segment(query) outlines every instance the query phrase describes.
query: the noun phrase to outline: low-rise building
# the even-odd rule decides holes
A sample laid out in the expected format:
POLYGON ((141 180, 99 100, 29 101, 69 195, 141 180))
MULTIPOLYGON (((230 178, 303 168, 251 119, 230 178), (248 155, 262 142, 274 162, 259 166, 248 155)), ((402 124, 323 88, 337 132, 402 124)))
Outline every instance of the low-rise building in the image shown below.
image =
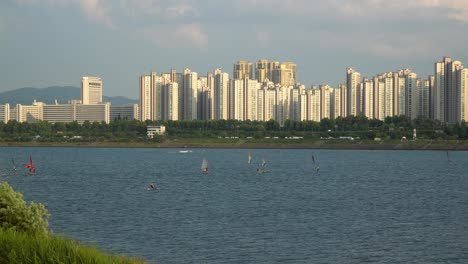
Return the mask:
POLYGON ((147 134, 148 138, 154 138, 154 135, 161 135, 165 134, 166 128, 165 126, 161 125, 157 125, 155 126, 147 126, 147 134))

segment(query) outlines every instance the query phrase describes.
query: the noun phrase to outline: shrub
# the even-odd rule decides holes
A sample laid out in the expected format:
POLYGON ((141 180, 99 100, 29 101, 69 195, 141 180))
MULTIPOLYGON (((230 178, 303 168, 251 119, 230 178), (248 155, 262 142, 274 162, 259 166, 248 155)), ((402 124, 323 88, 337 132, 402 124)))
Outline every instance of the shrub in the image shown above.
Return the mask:
POLYGON ((15 192, 11 186, 5 182, 0 184, 0 228, 18 230, 34 235, 47 233, 48 221, 49 213, 43 204, 31 202, 28 206, 23 199, 23 195, 19 192, 15 192))

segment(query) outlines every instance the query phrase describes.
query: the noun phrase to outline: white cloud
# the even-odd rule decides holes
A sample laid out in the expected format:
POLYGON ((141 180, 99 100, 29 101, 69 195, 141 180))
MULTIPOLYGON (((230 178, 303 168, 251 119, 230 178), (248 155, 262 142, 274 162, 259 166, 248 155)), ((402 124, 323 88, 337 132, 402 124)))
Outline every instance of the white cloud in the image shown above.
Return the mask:
POLYGON ((418 4, 425 7, 431 8, 435 8, 446 9, 449 17, 458 21, 463 22, 468 22, 468 1, 464 0, 413 0, 418 4))
POLYGON ((105 1, 101 0, 80 0, 79 2, 82 12, 90 19, 102 24, 106 25, 107 27, 115 29, 116 27, 113 22, 109 14, 109 9, 110 9, 105 1))
POLYGON ((325 1, 309 0, 238 0, 232 2, 233 7, 240 12, 257 12, 274 16, 294 16, 314 18, 310 16, 317 16, 322 19, 337 20, 371 20, 375 21, 404 19, 411 20, 418 20, 425 19, 429 20, 442 18, 449 19, 454 19, 461 22, 468 22, 468 0, 329 0, 325 1))
POLYGON ((44 5, 48 6, 52 8, 65 8, 74 7, 77 5, 79 6, 83 14, 89 19, 98 23, 104 24, 106 26, 110 28, 116 28, 111 18, 110 13, 110 3, 106 0, 15 0, 16 3, 21 6, 28 5, 44 5))
POLYGON ((197 24, 182 24, 178 25, 171 25, 159 26, 151 28, 142 29, 138 31, 138 35, 141 35, 146 38, 152 41, 161 47, 166 48, 188 47, 197 48, 205 48, 208 44, 208 36, 204 31, 201 25, 197 24))
POLYGON ((172 1, 150 0, 120 0, 120 6, 126 14, 134 17, 136 16, 155 15, 159 16, 158 18, 170 19, 174 19, 189 16, 194 16, 196 17, 200 15, 198 8, 197 9, 198 4, 194 4, 193 1, 172 1))

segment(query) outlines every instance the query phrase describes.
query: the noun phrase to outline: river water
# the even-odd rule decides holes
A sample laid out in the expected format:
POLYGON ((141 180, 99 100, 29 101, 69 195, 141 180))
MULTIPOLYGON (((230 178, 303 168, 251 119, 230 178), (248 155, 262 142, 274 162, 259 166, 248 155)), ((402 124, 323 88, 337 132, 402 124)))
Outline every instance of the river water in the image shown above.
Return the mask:
POLYGON ((0 148, 0 181, 7 181, 28 200, 43 203, 51 214, 49 226, 53 232, 74 238, 113 253, 138 257, 153 263, 468 263, 468 152, 422 151, 316 150, 257 149, 253 150, 229 149, 195 149, 190 153, 179 153, 179 149, 121 148, 0 148), (35 176, 24 176, 25 170, 19 164, 28 162, 30 154, 33 158, 37 172, 35 176), (15 159, 21 176, 7 175, 11 168, 11 158, 15 159), (270 173, 256 174, 256 168, 263 158, 270 173), (209 161, 209 173, 205 176, 199 171, 203 157, 209 161), (149 182, 156 182, 160 191, 146 191, 149 182), (315 173, 311 155, 315 157, 321 169, 315 173), (253 164, 246 164, 249 150, 253 157, 253 164))

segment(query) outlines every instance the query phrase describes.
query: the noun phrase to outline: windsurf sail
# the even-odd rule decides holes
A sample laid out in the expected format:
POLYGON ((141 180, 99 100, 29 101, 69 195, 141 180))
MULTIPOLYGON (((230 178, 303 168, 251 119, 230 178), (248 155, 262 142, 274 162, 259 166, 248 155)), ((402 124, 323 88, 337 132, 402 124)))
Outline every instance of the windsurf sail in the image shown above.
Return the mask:
POLYGON ((251 164, 252 158, 251 152, 249 152, 248 155, 248 164, 251 164))
POLYGON ((256 169, 257 173, 260 173, 258 174, 263 173, 268 172, 265 169, 267 165, 267 161, 266 163, 265 159, 262 159, 262 163, 260 164, 258 164, 257 171, 256 169))
POLYGON ((448 150, 446 153, 448 163, 452 163, 452 161, 450 157, 448 150))
POLYGON ((11 160, 12 162, 12 166, 13 172, 16 176, 17 170, 15 160, 12 158, 11 160))
POLYGON ((207 174, 208 172, 208 162, 206 158, 203 158, 202 164, 201 167, 201 171, 203 174, 207 174))
POLYGON ((35 172, 35 168, 32 158, 31 154, 30 156, 30 163, 23 164, 23 166, 29 169, 29 173, 32 174, 36 173, 35 172))
POLYGON ((312 156, 311 156, 314 166, 315 173, 318 173, 320 169, 318 160, 316 158, 312 153, 312 156))

